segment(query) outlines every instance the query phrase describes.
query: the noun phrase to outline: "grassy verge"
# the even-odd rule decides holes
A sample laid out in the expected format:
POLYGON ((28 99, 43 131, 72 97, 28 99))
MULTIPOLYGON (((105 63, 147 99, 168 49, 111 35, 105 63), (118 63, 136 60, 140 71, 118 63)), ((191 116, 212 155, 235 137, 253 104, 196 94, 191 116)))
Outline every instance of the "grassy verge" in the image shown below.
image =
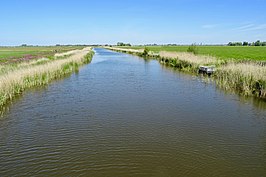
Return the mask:
POLYGON ((62 53, 69 51, 85 48, 81 46, 42 46, 38 47, 32 46, 28 46, 30 47, 0 47, 0 64, 7 64, 28 61, 36 59, 45 57, 46 58, 52 58, 55 54, 62 53))
MULTIPOLYGON (((266 47, 264 46, 197 46, 198 48, 198 54, 201 55, 206 55, 215 57, 220 59, 227 60, 233 60, 231 59, 238 60, 258 60, 265 61, 266 59, 266 47)), ((173 52, 187 52, 187 50, 189 46, 147 46, 148 49, 153 52, 158 53, 162 51, 173 52)), ((136 46, 132 47, 122 47, 120 48, 126 49, 130 48, 131 49, 142 49, 142 50, 146 47, 142 46, 136 46)))
POLYGON ((18 67, 5 69, 0 76, 0 106, 3 106, 8 100, 12 100, 14 96, 21 93, 26 89, 34 86, 38 86, 48 84, 52 80, 63 76, 77 70, 79 66, 90 62, 93 56, 93 52, 91 48, 85 48, 81 50, 78 50, 73 54, 67 57, 63 58, 46 61, 43 63, 31 64, 33 63, 27 63, 18 67))
MULTIPOLYGON (((194 55, 193 53, 183 52, 177 52, 161 51, 157 52, 150 50, 146 56, 147 57, 152 57, 157 58, 160 63, 174 67, 175 67, 183 71, 191 72, 197 74, 201 65, 208 66, 212 65, 216 66, 217 70, 212 77, 216 80, 217 85, 227 90, 237 91, 239 93, 248 96, 253 96, 261 98, 266 100, 266 65, 265 60, 250 60, 242 59, 244 60, 236 59, 224 59, 207 55, 194 55)), ((107 49, 123 52, 140 56, 143 56, 143 49, 139 48, 136 49, 132 48, 112 48, 108 47, 107 49)))

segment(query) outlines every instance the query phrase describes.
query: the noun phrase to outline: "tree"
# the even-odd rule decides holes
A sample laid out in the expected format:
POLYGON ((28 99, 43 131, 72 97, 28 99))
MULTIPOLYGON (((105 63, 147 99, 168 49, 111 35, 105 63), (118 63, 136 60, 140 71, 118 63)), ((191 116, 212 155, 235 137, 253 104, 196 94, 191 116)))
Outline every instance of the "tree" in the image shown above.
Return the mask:
POLYGON ((119 42, 118 41, 117 46, 131 46, 131 44, 129 43, 126 44, 122 42, 119 42))
POLYGON ((117 45, 118 46, 123 46, 123 43, 122 42, 118 42, 117 45))
POLYGON ((261 46, 261 44, 260 40, 258 40, 255 42, 255 46, 261 46))
POLYGON ((230 42, 226 45, 231 46, 233 46, 233 44, 234 43, 230 42))
POLYGON ((236 42, 236 46, 242 46, 243 45, 242 42, 236 42))
POLYGON ((243 46, 248 46, 249 44, 249 43, 245 41, 244 43, 243 41, 243 46))

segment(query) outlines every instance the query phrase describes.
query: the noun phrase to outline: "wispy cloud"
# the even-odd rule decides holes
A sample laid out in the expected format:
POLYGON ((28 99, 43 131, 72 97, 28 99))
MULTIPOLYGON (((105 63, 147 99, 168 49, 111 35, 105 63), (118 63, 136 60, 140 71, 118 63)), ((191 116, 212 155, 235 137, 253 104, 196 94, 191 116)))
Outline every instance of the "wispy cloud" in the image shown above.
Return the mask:
POLYGON ((248 25, 241 26, 234 29, 235 30, 245 30, 251 28, 255 26, 254 24, 246 24, 248 25))
POLYGON ((242 26, 232 29, 234 30, 244 32, 249 31, 264 30, 266 29, 266 24, 255 25, 253 24, 248 24, 243 26, 242 26))

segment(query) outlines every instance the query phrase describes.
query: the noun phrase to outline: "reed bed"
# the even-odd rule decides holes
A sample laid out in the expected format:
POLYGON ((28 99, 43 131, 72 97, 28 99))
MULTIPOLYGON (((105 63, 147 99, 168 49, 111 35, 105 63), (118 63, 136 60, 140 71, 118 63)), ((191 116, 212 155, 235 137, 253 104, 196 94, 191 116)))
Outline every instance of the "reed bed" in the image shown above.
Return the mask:
POLYGON ((195 55, 191 53, 183 52, 171 52, 161 51, 160 53, 159 51, 159 56, 165 58, 173 58, 184 61, 188 62, 192 64, 199 65, 214 65, 219 64, 223 61, 222 60, 218 60, 217 58, 210 56, 199 55, 195 55))
POLYGON ((11 70, 8 72, 3 73, 5 74, 0 75, 0 106, 3 106, 8 100, 12 100, 14 96, 21 93, 26 89, 34 86, 38 86, 48 84, 52 80, 60 77, 66 74, 68 74, 78 69, 79 66, 83 64, 88 63, 92 60, 93 52, 91 48, 85 48, 85 49, 77 51, 70 56, 64 59, 56 60, 39 65, 33 65, 29 64, 28 67, 24 66, 15 70, 11 70))
POLYGON ((65 57, 68 56, 73 55, 80 52, 80 50, 73 50, 71 51, 70 51, 62 53, 57 53, 53 56, 55 56, 55 58, 61 57, 65 57))
POLYGON ((0 75, 2 75, 8 72, 10 72, 23 68, 32 66, 46 63, 47 62, 51 61, 54 59, 46 58, 39 58, 41 59, 26 61, 21 63, 17 63, 9 64, 0 65, 0 75))
POLYGON ((107 49, 114 50, 115 51, 127 53, 132 54, 142 54, 144 51, 144 49, 131 49, 125 48, 111 47, 104 47, 107 49))
POLYGON ((209 66, 212 65, 216 66, 220 65, 225 62, 223 61, 211 56, 197 55, 191 54, 193 53, 181 52, 172 52, 163 51, 159 52, 159 61, 164 64, 170 65, 170 66, 179 68, 180 70, 193 72, 197 73, 199 68, 201 65, 205 65, 209 66))
POLYGON ((227 90, 235 90, 240 93, 244 95, 249 96, 253 95, 257 97, 264 98, 265 100, 266 96, 266 66, 262 64, 249 62, 250 63, 232 63, 222 66, 218 68, 215 74, 216 82, 219 86, 227 90))

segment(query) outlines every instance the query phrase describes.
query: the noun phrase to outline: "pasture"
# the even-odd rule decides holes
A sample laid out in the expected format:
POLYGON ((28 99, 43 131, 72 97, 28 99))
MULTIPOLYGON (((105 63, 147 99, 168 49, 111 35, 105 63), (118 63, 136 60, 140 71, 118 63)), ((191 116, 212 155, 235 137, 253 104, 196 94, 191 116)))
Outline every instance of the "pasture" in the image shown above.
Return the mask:
POLYGON ((0 63, 11 63, 19 61, 22 61, 41 58, 44 57, 50 57, 54 56, 55 53, 59 53, 66 52, 72 50, 81 49, 85 47, 83 46, 31 46, 27 47, 0 47, 0 63))
MULTIPOLYGON (((266 60, 266 47, 264 46, 214 46, 197 46, 199 54, 202 55, 207 55, 227 60, 229 59, 240 60, 257 60, 261 61, 266 60)), ((147 47, 150 51, 157 52, 163 51, 174 52, 186 52, 189 46, 147 46, 147 47)), ((143 49, 144 49, 144 46, 135 46, 131 47, 120 47, 122 48, 143 49)))

